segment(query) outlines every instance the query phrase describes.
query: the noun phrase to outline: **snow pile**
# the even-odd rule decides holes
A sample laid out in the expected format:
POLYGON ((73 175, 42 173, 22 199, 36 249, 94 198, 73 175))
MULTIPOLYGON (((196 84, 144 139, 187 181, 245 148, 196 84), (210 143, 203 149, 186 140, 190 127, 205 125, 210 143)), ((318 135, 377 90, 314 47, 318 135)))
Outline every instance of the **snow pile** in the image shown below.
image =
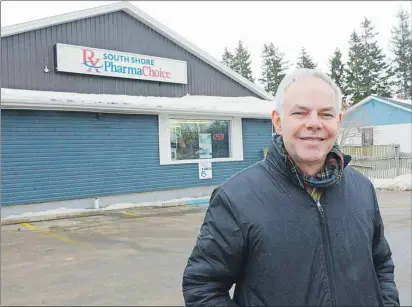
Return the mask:
POLYGON ((141 112, 194 113, 203 112, 221 114, 233 114, 264 117, 270 118, 272 108, 272 102, 252 97, 231 97, 209 96, 194 96, 188 95, 181 97, 162 97, 140 96, 97 94, 90 94, 62 92, 22 90, 15 89, 1 88, 1 98, 2 106, 39 107, 47 107, 56 109, 71 108, 81 110, 89 110, 93 109, 98 112, 120 111, 134 113, 141 112))
POLYGON ((394 178, 386 179, 377 179, 375 178, 371 179, 371 181, 375 187, 375 188, 380 190, 401 191, 411 191, 412 189, 412 174, 405 174, 394 178))
POLYGON ((402 103, 408 104, 411 104, 412 106, 412 100, 407 100, 395 97, 396 98, 393 98, 391 99, 402 103))
POLYGON ((186 205, 188 202, 193 201, 193 198, 181 198, 177 199, 173 199, 160 201, 152 201, 137 203, 117 203, 111 204, 101 209, 104 210, 118 210, 131 208, 142 207, 148 207, 167 206, 171 206, 186 205))
POLYGON ((33 212, 25 212, 21 214, 15 215, 10 215, 6 217, 11 219, 15 218, 36 217, 47 215, 57 215, 55 216, 69 214, 80 213, 86 211, 83 209, 73 209, 62 207, 58 208, 49 210, 33 212))
POLYGON ((83 214, 91 212, 97 212, 117 210, 121 210, 140 207, 162 207, 177 206, 188 205, 194 203, 203 203, 208 201, 210 197, 198 197, 194 198, 183 198, 167 200, 159 201, 151 201, 139 203, 114 203, 107 206, 96 209, 89 209, 85 208, 81 209, 73 209, 62 207, 43 211, 33 212, 25 212, 21 214, 15 215, 9 215, 1 218, 9 220, 29 218, 35 220, 40 218, 49 217, 74 216, 83 214))

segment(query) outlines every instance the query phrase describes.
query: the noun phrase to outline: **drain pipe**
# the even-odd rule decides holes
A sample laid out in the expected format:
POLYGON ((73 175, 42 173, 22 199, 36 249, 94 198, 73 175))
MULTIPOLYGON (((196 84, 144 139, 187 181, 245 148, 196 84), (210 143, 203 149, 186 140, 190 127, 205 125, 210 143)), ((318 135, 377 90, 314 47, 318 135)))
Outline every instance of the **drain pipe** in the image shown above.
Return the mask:
POLYGON ((94 207, 95 209, 99 209, 100 208, 99 203, 99 198, 94 198, 94 207))

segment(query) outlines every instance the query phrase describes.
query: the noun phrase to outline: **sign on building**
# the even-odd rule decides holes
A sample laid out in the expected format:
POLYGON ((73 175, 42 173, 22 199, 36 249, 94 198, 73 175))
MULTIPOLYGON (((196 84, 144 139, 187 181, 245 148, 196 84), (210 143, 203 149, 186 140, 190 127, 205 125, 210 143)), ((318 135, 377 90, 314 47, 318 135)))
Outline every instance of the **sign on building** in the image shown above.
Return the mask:
POLYGON ((200 133, 199 136, 199 158, 201 159, 205 159, 212 158, 212 135, 210 134, 200 133))
POLYGON ((57 71, 64 72, 123 78, 136 79, 160 82, 187 84, 187 62, 178 60, 156 57, 145 55, 127 53, 109 50, 106 50, 80 46, 63 44, 57 43, 56 47, 57 71))
POLYGON ((199 162, 198 166, 199 172, 199 179, 212 179, 212 163, 210 162, 199 162))

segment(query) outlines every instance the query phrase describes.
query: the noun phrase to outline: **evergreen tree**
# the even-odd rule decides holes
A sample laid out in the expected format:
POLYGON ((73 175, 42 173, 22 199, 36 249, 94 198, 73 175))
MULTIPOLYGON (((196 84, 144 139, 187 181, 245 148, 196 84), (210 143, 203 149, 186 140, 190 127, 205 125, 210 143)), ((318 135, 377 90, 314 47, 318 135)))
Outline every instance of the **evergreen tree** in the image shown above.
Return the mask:
POLYGON ((313 69, 317 68, 317 64, 313 62, 313 61, 310 55, 309 55, 304 47, 302 47, 300 57, 298 58, 297 67, 302 68, 306 68, 313 69))
POLYGON ((264 44, 261 56, 262 60, 262 67, 261 65, 262 73, 261 72, 262 78, 258 80, 263 83, 265 91, 274 95, 275 95, 277 89, 279 84, 285 75, 284 72, 287 68, 288 63, 284 59, 284 53, 280 52, 278 48, 272 43, 264 44))
POLYGON ((228 51, 228 49, 229 48, 225 47, 224 52, 222 56, 222 63, 229 67, 230 68, 232 68, 233 57, 234 57, 232 53, 228 51))
POLYGON ((394 64, 394 68, 395 84, 398 91, 402 93, 405 99, 412 98, 412 37, 410 21, 408 12, 402 9, 397 12, 397 25, 392 28, 391 47, 391 51, 395 56, 393 64, 394 64))
POLYGON ((364 50, 366 71, 365 76, 365 86, 368 92, 367 96, 374 94, 385 97, 390 97, 392 92, 390 79, 392 74, 391 68, 386 60, 382 49, 378 46, 378 42, 375 38, 378 33, 374 31, 374 27, 369 19, 365 18, 361 25, 361 37, 364 50))
POLYGON ((244 77, 252 82, 254 82, 254 77, 253 79, 252 74, 251 63, 250 54, 246 48, 241 40, 239 40, 238 43, 237 47, 235 48, 235 52, 234 56, 232 60, 232 69, 244 77))
POLYGON ((329 63, 330 71, 329 75, 341 89, 345 96, 346 92, 344 88, 344 73, 345 65, 342 60, 342 54, 338 47, 336 48, 333 55, 329 60, 329 63))
POLYGON ((360 36, 359 36, 355 30, 354 30, 350 36, 348 57, 347 66, 345 70, 344 86, 348 94, 352 95, 352 100, 355 104, 365 97, 365 90, 363 84, 363 75, 365 71, 364 66, 363 48, 360 36))
POLYGON ((374 94, 385 97, 390 97, 392 92, 391 87, 391 79, 392 73, 391 68, 387 62, 382 49, 378 45, 378 41, 374 38, 379 34, 375 32, 370 20, 365 18, 361 25, 361 31, 359 36, 355 30, 351 35, 350 40, 349 57, 347 65, 346 90, 353 95, 353 101, 356 103, 370 95, 374 94))
POLYGON ((366 68, 367 70, 365 74, 365 85, 367 89, 368 95, 375 94, 385 97, 391 97, 391 84, 390 80, 392 73, 390 65, 387 63, 385 55, 382 49, 378 46, 378 42, 375 38, 378 33, 374 32, 374 28, 370 20, 369 21, 366 17, 361 24, 361 37, 364 50, 366 68))

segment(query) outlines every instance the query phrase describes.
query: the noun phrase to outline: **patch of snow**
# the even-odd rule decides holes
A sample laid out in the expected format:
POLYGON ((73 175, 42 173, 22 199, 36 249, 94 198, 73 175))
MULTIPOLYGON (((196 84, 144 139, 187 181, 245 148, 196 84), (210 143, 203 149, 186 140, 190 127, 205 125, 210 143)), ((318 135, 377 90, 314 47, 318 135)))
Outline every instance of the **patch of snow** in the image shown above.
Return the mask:
POLYGON ((58 215, 72 213, 76 213, 83 212, 86 210, 84 209, 73 209, 62 207, 58 208, 49 210, 33 212, 26 212, 21 214, 15 215, 10 215, 6 217, 9 218, 19 218, 32 217, 48 215, 58 215))
POLYGON ((412 104, 412 100, 408 100, 395 97, 393 98, 391 98, 391 99, 399 102, 408 104, 412 104))
POLYGON ((13 219, 32 218, 48 216, 58 216, 70 214, 76 215, 76 214, 95 211, 98 212, 103 211, 120 210, 141 207, 173 206, 189 204, 191 201, 204 199, 208 201, 209 197, 198 197, 196 198, 184 198, 174 199, 163 201, 148 202, 136 203, 116 203, 97 209, 73 209, 62 207, 54 209, 42 211, 32 212, 26 212, 21 214, 15 215, 11 215, 1 218, 9 220, 13 219))
POLYGON ((375 188, 380 190, 399 191, 411 191, 412 189, 412 174, 405 174, 394 178, 386 179, 380 179, 372 178, 371 181, 375 187, 375 188))
POLYGON ((188 95, 181 97, 164 97, 142 96, 117 95, 103 94, 88 94, 69 92, 37 91, 2 88, 1 93, 2 106, 7 107, 36 107, 60 109, 71 109, 86 110, 95 109, 96 112, 102 111, 119 111, 119 110, 137 113, 142 112, 155 112, 159 113, 164 112, 233 114, 266 117, 270 118, 272 108, 272 102, 253 97, 194 96, 188 95))
POLYGON ((112 204, 101 209, 104 210, 118 210, 131 208, 142 207, 162 206, 175 205, 185 205, 190 202, 194 200, 204 199, 208 200, 210 198, 206 197, 208 198, 198 197, 200 198, 184 198, 174 199, 162 201, 149 202, 137 203, 118 203, 112 204))
POLYGON ((158 202, 154 202, 150 203, 151 202, 148 202, 144 203, 138 203, 140 204, 132 203, 117 203, 109 205, 105 207, 104 207, 100 209, 106 211, 115 210, 119 210, 132 208, 137 207, 144 207, 157 206, 161 206, 162 204, 158 202))

